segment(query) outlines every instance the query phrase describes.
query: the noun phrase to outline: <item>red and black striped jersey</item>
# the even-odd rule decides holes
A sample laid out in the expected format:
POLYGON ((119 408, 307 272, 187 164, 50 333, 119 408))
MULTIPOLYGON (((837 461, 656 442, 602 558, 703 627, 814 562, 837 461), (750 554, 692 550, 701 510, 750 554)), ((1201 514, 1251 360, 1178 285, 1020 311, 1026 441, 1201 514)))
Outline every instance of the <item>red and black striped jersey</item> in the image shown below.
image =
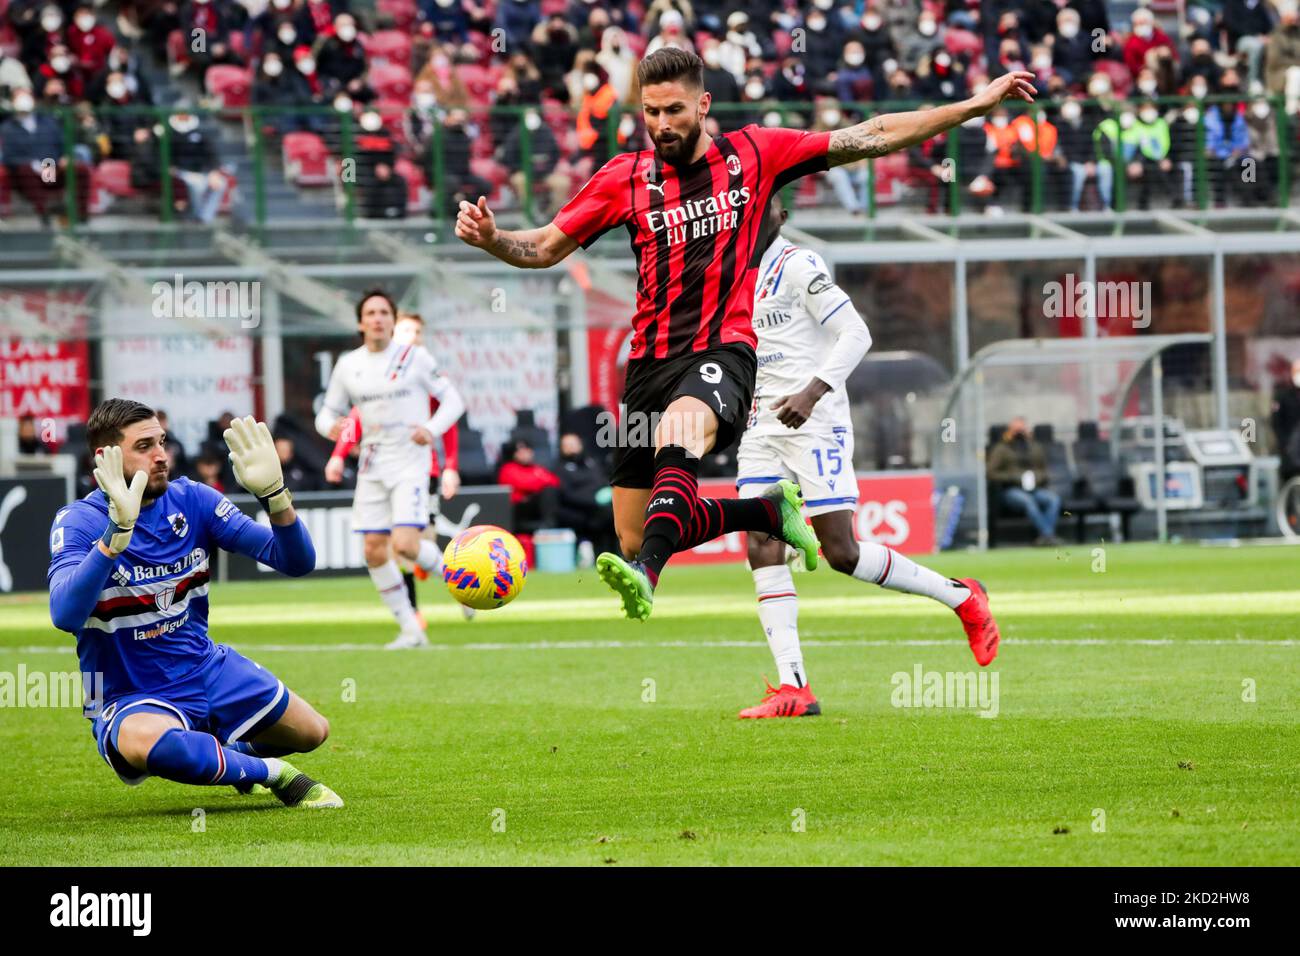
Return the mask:
POLYGON ((714 137, 704 157, 684 168, 661 162, 654 150, 623 153, 609 160, 555 217, 554 224, 584 248, 613 227, 623 225, 628 230, 638 267, 638 293, 630 358, 666 358, 737 342, 757 344, 751 321, 757 267, 762 254, 762 224, 772 193, 800 176, 826 169, 830 134, 751 125, 714 137))

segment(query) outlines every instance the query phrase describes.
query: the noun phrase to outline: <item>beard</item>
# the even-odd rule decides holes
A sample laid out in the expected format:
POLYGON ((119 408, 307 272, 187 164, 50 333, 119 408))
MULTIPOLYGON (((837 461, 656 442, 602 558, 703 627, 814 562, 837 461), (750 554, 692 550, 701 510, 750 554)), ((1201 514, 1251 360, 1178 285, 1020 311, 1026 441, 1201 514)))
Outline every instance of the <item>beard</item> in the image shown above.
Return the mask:
POLYGON ((167 472, 163 472, 160 474, 151 474, 148 479, 143 497, 143 502, 150 502, 159 498, 166 492, 169 486, 169 480, 167 472))
POLYGON ((670 132, 667 136, 663 134, 653 139, 656 151, 661 160, 673 166, 684 166, 690 163, 702 132, 702 124, 696 123, 684 137, 670 132))

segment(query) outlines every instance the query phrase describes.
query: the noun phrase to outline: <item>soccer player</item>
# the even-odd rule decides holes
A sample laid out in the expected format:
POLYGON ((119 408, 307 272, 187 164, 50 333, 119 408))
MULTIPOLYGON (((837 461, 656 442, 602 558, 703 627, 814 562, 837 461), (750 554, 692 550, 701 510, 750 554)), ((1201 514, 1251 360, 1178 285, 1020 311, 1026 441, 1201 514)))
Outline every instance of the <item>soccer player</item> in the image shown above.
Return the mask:
POLYGON ((749 126, 713 138, 702 131, 711 97, 703 88, 702 61, 691 52, 666 47, 646 57, 638 66, 644 122, 655 149, 623 153, 609 160, 547 226, 520 231, 499 230, 484 197, 459 205, 457 236, 515 267, 548 268, 616 226, 627 228, 638 265, 638 301, 623 403, 629 420, 655 421, 654 447, 618 447, 613 468, 615 526, 624 556, 603 553, 596 561, 601 577, 621 596, 625 615, 641 620, 649 616, 659 575, 670 556, 730 531, 762 532, 793 544, 810 570, 816 565, 818 542, 800 514, 799 491, 785 479, 755 498, 731 500, 699 498, 697 484, 699 457, 732 441, 749 410, 756 371, 755 339, 751 318, 763 218, 772 196, 784 185, 806 174, 907 148, 989 111, 1009 96, 1033 102, 1032 74, 1020 70, 1002 75, 971 99, 922 111, 880 115, 847 129, 819 132, 749 126))
POLYGON ((214 644, 208 633, 210 554, 216 548, 241 553, 289 576, 304 576, 315 567, 315 552, 305 527, 296 516, 269 429, 252 418, 235 419, 224 433, 237 481, 258 498, 270 519, 269 529, 246 516, 218 491, 183 477, 169 482, 166 436, 153 410, 133 400, 111 399, 99 404, 87 421, 87 442, 92 452, 97 489, 57 513, 51 530, 48 578, 52 623, 76 636, 81 671, 102 678, 102 699, 87 701, 98 752, 126 784, 134 785, 151 776, 202 786, 232 785, 246 794, 262 784, 290 807, 331 808, 344 805, 336 793, 279 758, 316 749, 328 737, 329 722, 271 673, 227 646, 214 644))
MULTIPOLYGON (((773 197, 763 228, 765 249, 759 264, 753 323, 758 342, 758 368, 753 407, 738 453, 737 489, 742 497, 755 496, 785 477, 798 482, 824 557, 835 571, 893 590, 928 596, 957 611, 979 665, 988 665, 998 653, 999 634, 982 585, 973 579, 947 579, 882 545, 855 539, 853 519, 858 490, 853 468, 853 431, 844 383, 871 346, 869 331, 847 295, 833 281, 819 255, 790 243, 779 232, 787 217, 779 197, 773 197)), ((783 542, 758 533, 748 535, 748 554, 757 593, 759 618, 776 661, 779 687, 769 685, 763 702, 740 712, 740 718, 796 717, 820 714, 820 707, 809 686, 799 644, 797 595, 783 542)))
POLYGON ((394 337, 397 309, 391 298, 379 289, 364 293, 357 306, 358 326, 364 344, 340 357, 334 368, 315 426, 320 434, 336 441, 344 434, 351 406, 359 407, 361 424, 359 467, 352 514, 353 531, 364 534, 363 551, 371 579, 399 626, 399 635, 385 647, 396 649, 426 646, 429 642, 409 599, 394 553, 430 573, 441 567, 441 554, 435 543, 421 537, 429 518, 429 481, 435 437, 443 434, 464 412, 464 402, 453 384, 439 373, 433 357, 421 344, 398 342, 394 337), (438 409, 430 414, 430 399, 438 400, 438 409))
MULTIPOLYGON (((459 430, 454 421, 441 437, 446 460, 444 469, 436 448, 433 449, 430 476, 430 519, 436 521, 442 499, 451 500, 459 490, 460 480, 457 464, 459 430)), ((353 406, 348 415, 349 423, 343 428, 325 468, 325 480, 331 484, 339 484, 343 477, 346 457, 359 442, 361 435, 361 420, 359 407, 353 406)), ((417 576, 422 580, 442 574, 441 559, 428 569, 398 560, 408 597, 421 630, 425 630, 425 622, 419 610, 415 583, 417 576)), ((399 311, 394 328, 393 339, 401 345, 415 344, 424 345, 424 321, 419 313, 399 311)), ((476 610, 461 604, 462 615, 468 620, 473 619, 476 610)), ((440 403, 435 397, 430 403, 430 413, 436 412, 440 403)))

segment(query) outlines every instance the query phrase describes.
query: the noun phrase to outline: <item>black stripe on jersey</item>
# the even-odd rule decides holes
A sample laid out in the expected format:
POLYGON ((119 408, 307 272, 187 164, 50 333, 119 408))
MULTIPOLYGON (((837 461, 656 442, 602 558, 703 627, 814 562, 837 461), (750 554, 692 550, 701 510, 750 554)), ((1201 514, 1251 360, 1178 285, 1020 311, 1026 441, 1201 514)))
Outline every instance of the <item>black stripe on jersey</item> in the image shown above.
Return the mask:
MULTIPOLYGON (((710 264, 715 256, 717 232, 708 237, 683 242, 683 254, 681 264, 681 291, 671 305, 670 312, 668 355, 676 355, 690 352, 703 320, 702 311, 704 290, 710 264), (689 284, 685 280, 685 276, 701 275, 701 281, 689 284)), ((688 202, 707 198, 713 194, 713 165, 707 158, 684 171, 679 170, 679 206, 686 207, 688 202)))
MULTIPOLYGON (((668 240, 668 228, 661 228, 655 237, 655 267, 656 275, 654 293, 654 317, 645 330, 646 347, 644 354, 648 357, 654 357, 660 316, 668 309, 669 284, 671 280, 670 263, 671 249, 668 240)), ((653 156, 653 181, 661 184, 662 188, 657 190, 647 189, 649 196, 650 211, 664 214, 666 182, 662 175, 662 164, 656 152, 653 156)))
POLYGON ((827 157, 823 155, 805 161, 789 168, 778 175, 774 180, 773 191, 778 191, 790 183, 806 175, 825 171, 829 168, 827 157))
MULTIPOLYGON (((637 151, 631 165, 628 182, 629 188, 629 206, 630 214, 628 220, 625 224, 636 263, 638 282, 638 290, 642 283, 642 246, 636 242, 638 227, 636 192, 636 171, 641 165, 641 151, 637 151)), ((639 301, 634 306, 634 311, 639 305, 639 301)), ((647 338, 649 333, 647 329, 647 338)))
MULTIPOLYGON (((712 315, 708 320, 709 329, 708 342, 710 347, 721 346, 721 328, 729 303, 728 292, 737 279, 736 260, 736 249, 742 230, 754 226, 751 208, 749 217, 742 217, 724 247, 719 266, 719 277, 717 301, 712 315)), ((726 160, 732 156, 739 158, 737 150, 727 137, 719 136, 715 141, 726 168, 726 160)), ((735 175, 728 172, 728 190, 739 189, 744 186, 744 171, 742 167, 735 175)), ((759 153, 748 133, 743 133, 753 148, 754 157, 758 157, 759 153)), ((761 159, 758 159, 758 176, 755 181, 761 183, 761 159)), ((713 252, 716 257, 716 241, 713 245, 713 252)))

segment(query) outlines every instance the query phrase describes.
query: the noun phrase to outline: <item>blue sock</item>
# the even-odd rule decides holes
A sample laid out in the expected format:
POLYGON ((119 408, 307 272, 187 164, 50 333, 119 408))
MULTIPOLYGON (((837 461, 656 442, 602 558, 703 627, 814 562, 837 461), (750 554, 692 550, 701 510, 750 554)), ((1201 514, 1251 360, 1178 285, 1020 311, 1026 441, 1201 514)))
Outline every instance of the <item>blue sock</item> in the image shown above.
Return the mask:
POLYGON ((172 728, 163 734, 148 754, 147 769, 151 774, 173 781, 197 785, 230 785, 242 782, 266 783, 269 773, 268 763, 259 757, 243 754, 233 749, 221 746, 217 738, 205 733, 172 728))
POLYGON ((298 752, 290 748, 280 746, 249 741, 239 741, 225 745, 227 749, 233 749, 242 754, 266 758, 271 757, 282 757, 298 752))

